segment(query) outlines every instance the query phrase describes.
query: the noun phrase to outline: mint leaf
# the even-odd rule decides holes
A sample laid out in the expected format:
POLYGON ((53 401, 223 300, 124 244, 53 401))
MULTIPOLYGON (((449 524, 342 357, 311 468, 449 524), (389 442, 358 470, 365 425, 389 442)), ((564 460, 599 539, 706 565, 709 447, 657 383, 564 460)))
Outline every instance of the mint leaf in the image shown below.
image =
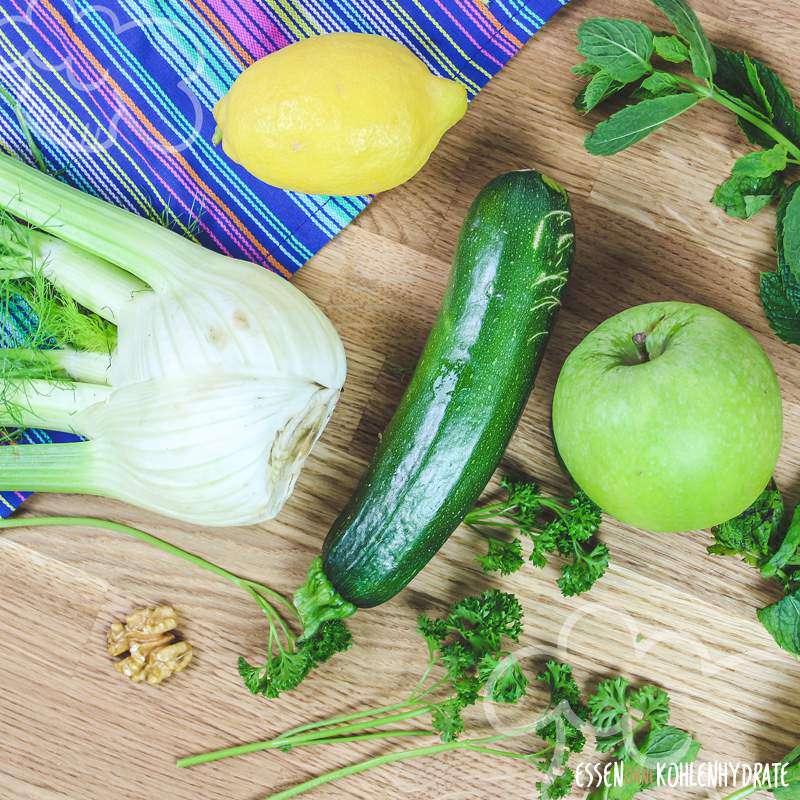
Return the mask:
POLYGON ((626 107, 598 125, 586 138, 585 147, 592 155, 611 155, 619 152, 645 138, 656 129, 693 107, 701 100, 700 96, 690 93, 681 94, 645 100, 637 104, 626 107))
POLYGON ((758 69, 753 61, 747 53, 742 53, 742 58, 749 87, 753 96, 762 110, 771 118, 773 114, 772 105, 767 95, 763 84, 758 73, 758 69))
POLYGON ((761 568, 761 574, 768 579, 778 576, 782 569, 796 554, 800 545, 800 505, 795 510, 790 524, 780 544, 770 558, 761 568))
POLYGON ((578 28, 578 52, 591 63, 604 69, 613 79, 626 84, 639 79, 651 70, 649 61, 653 50, 653 34, 644 24, 630 20, 595 18, 584 21, 578 28))
POLYGON ((584 61, 572 67, 571 72, 579 77, 590 78, 602 69, 600 67, 587 61, 584 61))
POLYGON ((796 191, 800 183, 799 181, 787 190, 786 202, 781 204, 777 230, 778 239, 779 257, 785 264, 794 278, 800 280, 800 191, 796 191))
MULTIPOLYGON (((717 87, 755 107, 758 112, 793 143, 800 145, 800 118, 792 97, 778 75, 763 63, 741 52, 715 47, 718 66, 715 82, 717 87)), ((746 120, 737 117, 737 121, 750 142, 763 147, 772 147, 775 143, 768 135, 746 120)))
MULTIPOLYGON (((793 344, 800 344, 800 312, 790 300, 790 286, 785 283, 785 279, 777 272, 761 273, 760 282, 760 296, 769 325, 775 334, 786 343, 793 344)), ((797 291, 799 287, 795 285, 793 290, 797 291)), ((790 274, 787 279, 794 281, 790 274)))
POLYGON ((625 84, 614 80, 604 69, 596 73, 575 99, 574 104, 575 108, 582 113, 587 113, 597 106, 601 102, 608 97, 614 94, 623 88, 625 84))
POLYGON ((721 208, 730 216, 741 219, 748 219, 767 205, 774 199, 780 196, 783 184, 779 176, 771 175, 765 178, 755 178, 739 175, 734 175, 716 188, 712 199, 713 203, 721 208))
POLYGON ((664 60, 674 63, 681 63, 690 59, 690 55, 688 47, 677 36, 671 35, 656 35, 654 39, 654 49, 656 54, 664 60))
POLYGON ((780 647, 793 655, 800 655, 800 589, 792 594, 786 596, 779 601, 757 611, 758 618, 780 647))
POLYGON ((736 177, 766 178, 775 173, 784 171, 787 166, 787 151, 785 147, 779 144, 767 150, 749 153, 736 161, 731 174, 736 177))
POLYGON ((688 43, 693 71, 696 76, 710 81, 714 76, 716 69, 716 60, 714 50, 693 10, 684 0, 653 0, 654 4, 667 16, 674 26, 678 34, 688 43))
POLYGON ((682 88, 680 80, 675 76, 667 72, 656 71, 645 79, 640 86, 640 92, 647 98, 653 98, 665 96, 682 92, 682 88))

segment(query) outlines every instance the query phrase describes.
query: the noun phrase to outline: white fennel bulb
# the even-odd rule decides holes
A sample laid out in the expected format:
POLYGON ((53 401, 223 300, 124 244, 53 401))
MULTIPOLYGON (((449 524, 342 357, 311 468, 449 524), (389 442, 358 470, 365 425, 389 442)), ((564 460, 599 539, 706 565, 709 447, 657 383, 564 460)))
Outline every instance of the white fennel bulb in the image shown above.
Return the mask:
POLYGON ((187 521, 210 525, 234 525, 260 522, 276 515, 291 492, 305 458, 327 423, 347 375, 344 351, 335 329, 319 308, 289 282, 263 268, 215 253, 155 224, 71 188, 8 157, 0 155, 0 277, 4 278, 6 305, 16 287, 41 322, 27 340, 1 352, 3 400, 0 425, 20 425, 76 432, 88 440, 73 444, 0 447, 0 490, 80 492, 110 496, 187 521), (116 334, 110 347, 93 344, 107 328, 116 334), (91 314, 80 314, 73 299, 91 314))

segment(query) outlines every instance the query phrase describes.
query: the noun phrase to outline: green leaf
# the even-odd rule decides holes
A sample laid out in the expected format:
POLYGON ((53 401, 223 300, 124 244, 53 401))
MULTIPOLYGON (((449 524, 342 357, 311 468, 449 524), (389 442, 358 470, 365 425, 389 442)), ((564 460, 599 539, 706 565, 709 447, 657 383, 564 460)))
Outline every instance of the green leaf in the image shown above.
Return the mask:
MULTIPOLYGON (((777 272, 761 273, 760 282, 760 296, 769 325, 775 334, 787 344, 800 344, 800 313, 790 300, 789 293, 790 289, 786 284, 784 278, 777 272)), ((793 280, 790 274, 789 280, 793 280)))
POLYGON ((485 684, 491 680, 490 700, 498 703, 513 704, 526 694, 528 680, 521 668, 518 660, 507 653, 487 654, 481 659, 478 668, 478 679, 485 684))
POLYGON ((716 69, 716 60, 714 50, 694 12, 685 0, 653 0, 654 4, 667 16, 674 26, 678 34, 688 43, 693 71, 696 76, 710 81, 714 76, 716 69))
POLYGON ((592 155, 612 155, 647 137, 652 132, 697 104, 701 99, 698 95, 686 93, 645 100, 635 105, 626 107, 598 125, 586 138, 585 147, 592 155))
POLYGON ((654 39, 654 49, 657 55, 664 60, 674 63, 681 63, 690 59, 690 55, 689 50, 682 40, 676 36, 672 35, 656 35, 654 39))
POLYGON ((583 21, 578 30, 579 43, 577 49, 589 62, 603 68, 615 80, 626 84, 639 79, 651 69, 649 61, 653 50, 653 34, 644 24, 630 20, 596 18, 583 21))
POLYGON ((776 231, 778 273, 782 280, 784 290, 789 301, 796 312, 800 313, 800 281, 795 273, 797 266, 796 262, 792 263, 788 260, 785 243, 785 232, 790 214, 790 207, 795 210, 797 206, 797 198, 800 193, 800 181, 796 181, 786 188, 781 197, 777 212, 776 231))
POLYGON ((579 77, 590 78, 602 69, 598 66, 587 61, 584 61, 572 67, 571 72, 579 77))
POLYGON ((498 572, 503 575, 511 574, 519 570, 524 563, 520 539, 506 541, 490 538, 488 542, 488 550, 485 556, 476 556, 476 560, 481 566, 484 572, 498 572))
POLYGON ((667 72, 656 71, 645 79, 641 84, 640 89, 645 98, 655 98, 679 93, 683 91, 680 80, 675 76, 667 72))
POLYGON ((730 216, 741 219, 749 219, 776 198, 780 196, 783 184, 779 176, 771 175, 766 178, 755 178, 734 175, 718 186, 711 201, 721 208, 730 216))
POLYGON ((597 750, 601 752, 613 751, 622 756, 627 748, 626 735, 630 726, 627 695, 629 687, 628 681, 618 675, 616 678, 603 680, 598 685, 594 693, 587 702, 592 713, 592 723, 595 728, 597 750))
POLYGON ((558 800, 570 796, 575 778, 574 772, 567 767, 561 775, 553 776, 549 776, 548 780, 536 782, 536 788, 539 793, 540 800, 558 800))
MULTIPOLYGON (((780 132, 796 145, 800 145, 800 115, 790 94, 778 75, 763 63, 741 52, 720 48, 715 48, 718 64, 718 68, 715 80, 717 87, 750 104, 780 132)), ((749 140, 754 144, 764 147, 770 147, 775 144, 771 137, 747 121, 737 117, 737 121, 749 140)))
POLYGON ((771 118, 773 113, 772 106, 759 75, 756 65, 747 53, 742 53, 742 58, 749 87, 753 96, 761 109, 767 116, 771 118))
POLYGON ((767 150, 749 153, 737 160, 732 170, 732 176, 759 178, 766 178, 776 173, 784 171, 787 166, 787 151, 785 147, 779 144, 767 150))
POLYGON ((794 655, 800 655, 800 589, 794 593, 767 607, 758 610, 757 615, 759 620, 773 637, 778 645, 783 649, 794 655))
POLYGON ((581 594, 587 591, 605 574, 610 560, 608 548, 603 544, 598 544, 589 551, 585 549, 575 546, 572 562, 562 566, 562 574, 557 583, 563 596, 567 597, 581 594))
POLYGON ((700 749, 700 743, 684 730, 668 726, 651 732, 643 743, 640 749, 650 765, 663 764, 668 765, 690 763, 696 760, 700 749))
POLYGON ((750 507, 736 517, 711 528, 716 543, 707 549, 711 555, 732 556, 739 556, 749 565, 759 567, 770 552, 771 544, 783 528, 785 509, 782 496, 772 480, 750 507))
POLYGON ((665 727, 651 732, 645 739, 639 748, 639 753, 625 758, 622 762, 623 777, 621 782, 613 782, 613 769, 608 778, 609 785, 599 787, 590 793, 585 800, 631 800, 641 791, 654 787, 656 783, 655 778, 659 764, 663 764, 665 776, 671 765, 690 763, 696 760, 701 746, 688 732, 672 727, 665 727))
POLYGON ((574 103, 575 108, 582 113, 587 113, 593 109, 601 102, 621 90, 626 85, 618 81, 614 80, 610 74, 604 70, 600 70, 591 79, 577 96, 574 103))
POLYGON ((439 732, 442 742, 452 742, 458 739, 458 736, 464 731, 464 723, 461 715, 462 707, 458 700, 452 699, 436 704, 432 711, 432 725, 435 731, 439 732))
POLYGON ((800 280, 800 191, 796 190, 800 187, 800 182, 794 184, 787 190, 785 203, 781 203, 777 228, 779 255, 794 278, 800 280))
POLYGON ((669 696, 664 690, 652 685, 644 685, 630 694, 629 701, 630 707, 639 711, 643 719, 650 723, 653 729, 657 729, 666 725, 670 717, 669 696))
POLYGON ((769 578, 775 577, 797 552, 800 545, 800 505, 795 510, 790 524, 780 544, 770 558, 761 568, 761 573, 764 577, 769 578))

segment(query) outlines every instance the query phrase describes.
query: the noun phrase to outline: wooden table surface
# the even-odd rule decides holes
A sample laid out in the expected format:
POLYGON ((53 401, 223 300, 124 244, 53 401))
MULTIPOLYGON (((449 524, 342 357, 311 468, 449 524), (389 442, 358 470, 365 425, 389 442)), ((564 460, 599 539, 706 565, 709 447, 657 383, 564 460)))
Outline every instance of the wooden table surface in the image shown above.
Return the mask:
MULTIPOLYGON (((392 602, 351 619, 357 645, 319 670, 300 690, 274 701, 249 696, 234 669, 239 653, 257 659, 265 644, 265 623, 249 598, 223 580, 119 535, 77 530, 16 531, 0 537, 0 794, 1 800, 254 800, 307 776, 393 745, 254 755, 182 772, 173 767, 174 757, 266 736, 310 718, 399 698, 413 685, 426 655, 413 623, 419 610, 441 611, 452 600, 497 584, 520 595, 527 613, 524 640, 532 670, 550 654, 570 660, 580 681, 591 685, 613 672, 661 685, 672 694, 674 722, 693 731, 703 743, 702 760, 775 761, 796 744, 800 727, 800 664, 777 647, 755 619, 755 609, 777 598, 769 587, 742 563, 706 556, 709 534, 654 536, 606 519, 601 533, 613 556, 608 574, 586 597, 564 599, 555 586, 556 569, 526 569, 504 580, 483 575, 472 559, 481 543, 460 529, 412 585, 392 602), (104 651, 105 627, 133 606, 173 602, 183 615, 182 631, 197 650, 192 668, 160 688, 133 686, 116 673, 104 651)), ((405 186, 385 195, 302 271, 296 283, 327 311, 345 341, 350 371, 343 399, 280 518, 258 527, 204 531, 106 500, 39 495, 25 507, 29 513, 103 516, 138 525, 221 564, 287 592, 296 587, 330 524, 355 484, 401 394, 437 309, 460 223, 474 194, 490 177, 510 169, 536 166, 565 184, 572 196, 578 234, 577 264, 531 400, 504 462, 539 477, 550 491, 564 489, 549 433, 550 400, 558 370, 569 350, 602 319, 633 304, 672 299, 710 304, 748 327, 768 351, 782 379, 786 435, 776 478, 793 503, 800 495, 800 371, 795 350, 771 336, 756 294, 758 272, 773 268, 774 214, 769 210, 747 224, 727 218, 707 201, 745 145, 728 113, 713 107, 697 109, 644 143, 611 159, 592 158, 581 147, 593 118, 582 119, 572 110, 575 28, 588 15, 626 16, 664 25, 646 0, 575 0, 481 93, 462 122, 449 133, 424 170, 405 186)), ((536 777, 531 767, 456 753, 360 775, 316 792, 316 798, 517 799, 533 797, 536 777)), ((712 39, 768 60, 800 97, 800 62, 793 57, 800 32, 800 2, 793 0, 695 0, 712 39)), ((661 789, 662 796, 719 796, 715 791, 661 789)))

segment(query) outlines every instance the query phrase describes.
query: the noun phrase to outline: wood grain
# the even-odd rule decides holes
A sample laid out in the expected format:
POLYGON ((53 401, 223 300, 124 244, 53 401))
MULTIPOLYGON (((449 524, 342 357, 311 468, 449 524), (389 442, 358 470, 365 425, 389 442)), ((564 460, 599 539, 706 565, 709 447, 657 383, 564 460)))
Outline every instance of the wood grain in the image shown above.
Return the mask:
MULTIPOLYGON (((755 619, 754 610, 775 596, 745 565, 706 556, 707 535, 667 536, 642 533, 607 519, 601 533, 614 558, 608 576, 585 598, 565 599, 557 592, 554 569, 524 571, 501 582, 482 574, 473 562, 477 542, 460 530, 407 591, 383 607, 357 615, 351 624, 358 645, 317 672, 298 692, 274 702, 250 697, 234 671, 238 654, 257 657, 264 645, 264 625, 251 601, 231 585, 129 539, 83 530, 16 531, 0 537, 0 796, 5 800, 139 800, 255 800, 282 786, 390 745, 252 756, 181 772, 172 766, 177 756, 269 735, 307 718, 392 700, 413 684, 424 656, 413 627, 418 610, 440 610, 461 594, 501 584, 524 599, 530 667, 555 653, 573 662, 580 680, 590 685, 612 672, 659 683, 673 695, 673 721, 694 731, 704 744, 702 759, 775 760, 796 744, 800 726, 800 665, 777 648, 755 619), (198 651, 192 668, 161 689, 130 685, 113 671, 102 647, 105 626, 138 603, 174 602, 183 615, 182 631, 198 651)), ((626 16, 664 25, 645 0, 575 0, 494 80, 413 181, 381 198, 302 272, 296 282, 330 314, 347 347, 350 373, 342 402, 280 519, 258 527, 209 532, 175 523, 108 500, 41 495, 26 506, 29 513, 104 516, 138 525, 230 568, 289 592, 298 584, 334 516, 357 481, 413 367, 439 303, 459 225, 471 199, 485 181, 503 170, 534 166, 563 182, 572 194, 578 229, 578 256, 573 278, 530 404, 505 460, 539 477, 550 490, 564 488, 549 435, 549 404, 558 369, 569 350, 602 319, 632 304, 663 299, 698 301, 716 307, 751 329, 773 359, 781 379, 785 404, 785 444, 776 477, 793 502, 800 497, 800 420, 798 352, 770 335, 756 295, 757 275, 773 264, 773 212, 744 224, 726 218, 707 201, 744 144, 732 120, 721 110, 702 107, 623 155, 601 161, 585 154, 581 140, 595 118, 582 119, 572 110, 575 27, 587 15, 626 16)), ((531 798, 535 774, 523 766, 454 754, 364 774, 315 793, 318 798, 531 798)), ((711 38, 765 58, 800 96, 800 62, 793 58, 800 29, 800 4, 793 0, 696 0, 711 38)), ((697 797, 697 789, 672 794, 697 797)))

